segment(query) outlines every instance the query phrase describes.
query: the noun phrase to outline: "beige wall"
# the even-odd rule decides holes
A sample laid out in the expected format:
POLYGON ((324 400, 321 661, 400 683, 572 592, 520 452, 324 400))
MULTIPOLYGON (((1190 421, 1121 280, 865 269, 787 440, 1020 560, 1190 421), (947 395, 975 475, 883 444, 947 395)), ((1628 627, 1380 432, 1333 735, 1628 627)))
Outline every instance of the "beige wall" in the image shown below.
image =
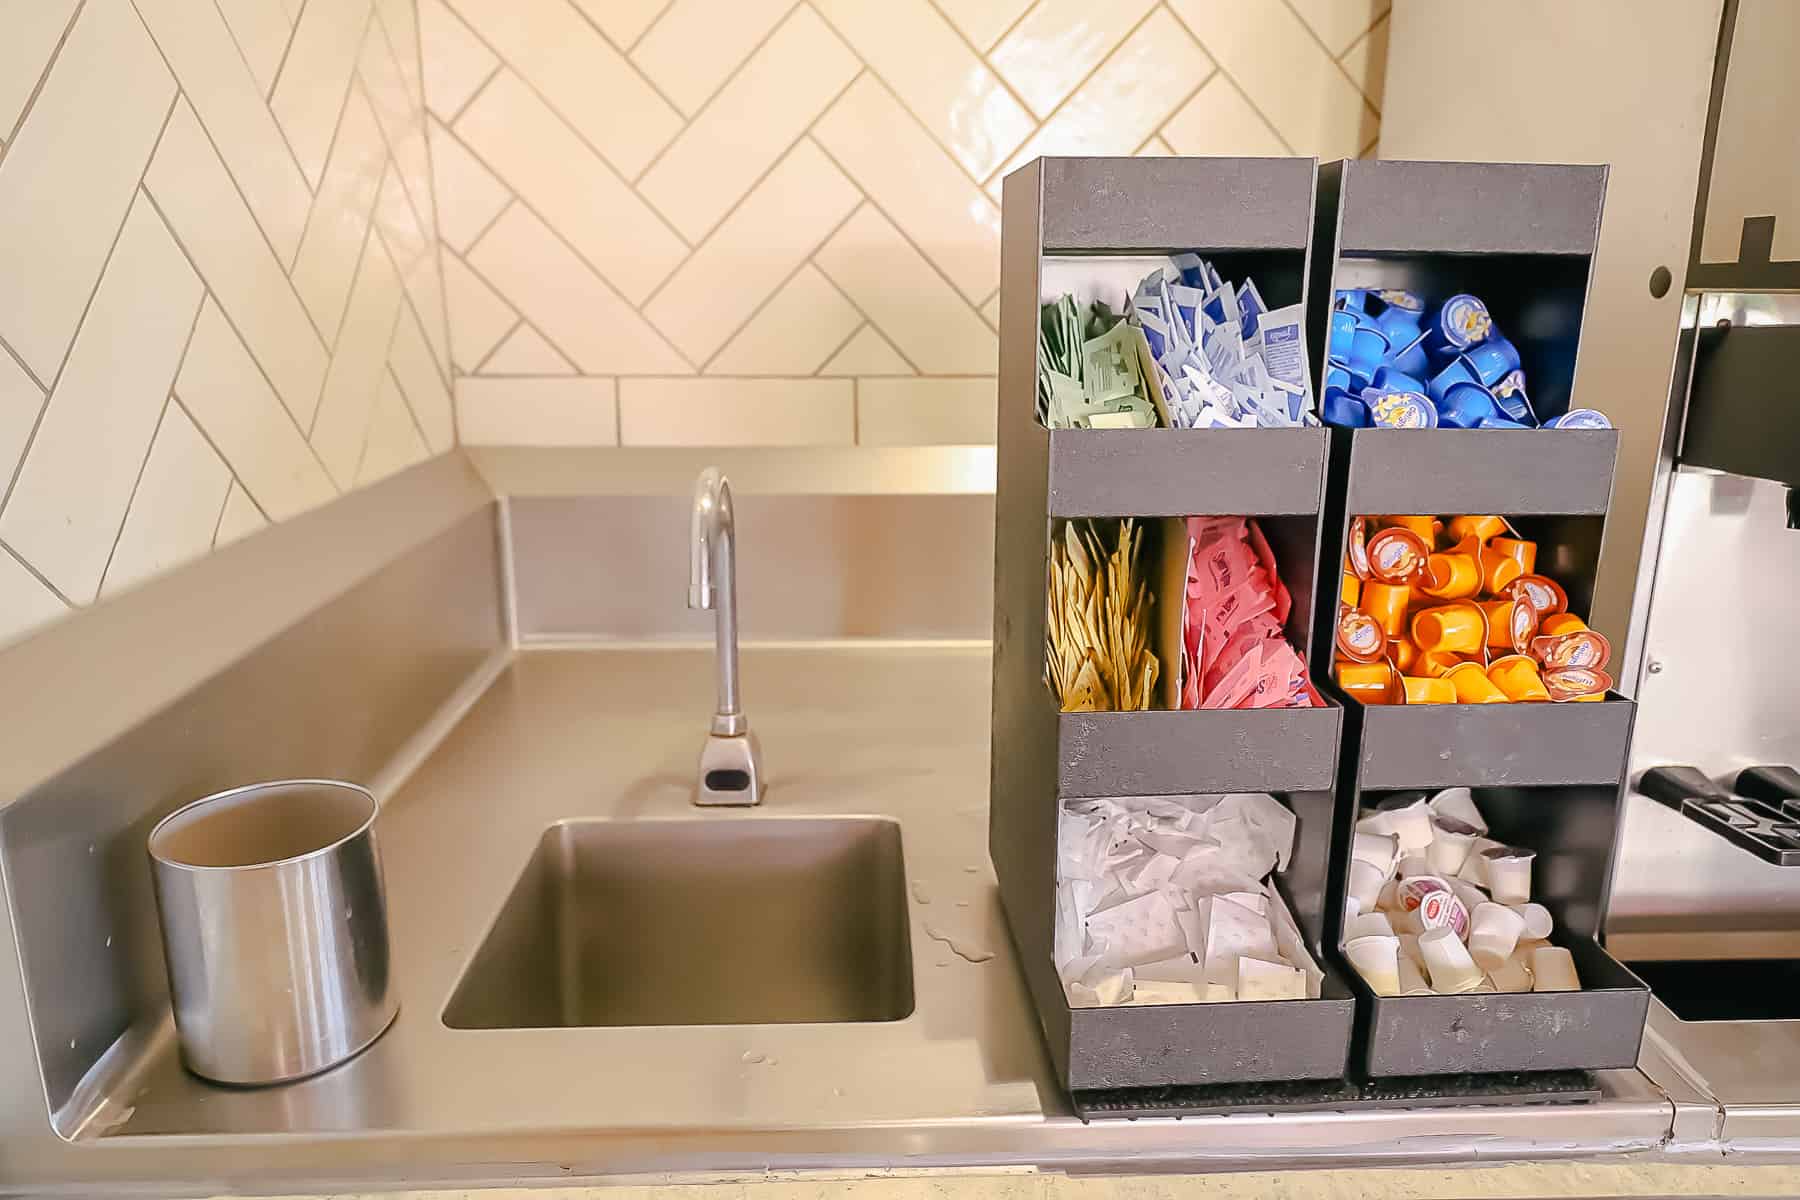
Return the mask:
POLYGON ((1376 138, 1388 0, 1216 3, 1209 0, 805 0, 419 0, 461 436, 470 444, 598 445, 986 443, 993 439, 1000 177, 1036 154, 1244 154, 1356 156, 1376 138))
POLYGON ((1692 222, 1721 0, 1522 0, 1498 5, 1482 0, 1397 0, 1394 8, 1381 151, 1382 157, 1609 163, 1612 169, 1579 358, 1574 402, 1606 411, 1620 430, 1621 447, 1592 617, 1616 641, 1625 631, 1672 363, 1692 222), (1650 296, 1647 280, 1658 265, 1670 268, 1675 285, 1661 300, 1650 296))
POLYGON ((9 0, 0 10, 0 642, 272 522, 292 516, 454 444, 448 358, 420 87, 421 71, 413 0, 9 0))
POLYGON ((1744 217, 1775 215, 1771 261, 1790 263, 1800 259, 1800 142, 1793 125, 1796 104, 1800 102, 1800 82, 1794 74, 1794 58, 1800 50, 1800 5, 1790 0, 1740 0, 1722 102, 1699 259, 1703 263, 1737 262, 1744 217))

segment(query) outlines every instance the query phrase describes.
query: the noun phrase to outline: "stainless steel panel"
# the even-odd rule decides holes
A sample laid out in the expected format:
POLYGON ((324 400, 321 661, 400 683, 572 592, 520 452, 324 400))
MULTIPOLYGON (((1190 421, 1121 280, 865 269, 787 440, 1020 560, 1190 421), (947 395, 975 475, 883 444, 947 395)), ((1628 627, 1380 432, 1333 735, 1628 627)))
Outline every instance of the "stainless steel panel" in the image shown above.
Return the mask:
MULTIPOLYGON (((357 781, 374 780, 445 700, 501 645, 495 517, 491 505, 406 553, 291 627, 268 629, 262 647, 32 789, 0 813, 0 855, 28 1018, 12 1023, 17 1080, 39 1075, 38 1128, 54 1113, 58 1132, 71 1136, 94 1115, 77 1102, 80 1083, 99 1064, 105 1073, 130 1070, 130 1053, 102 1058, 125 1037, 128 1047, 147 1038, 168 1011, 167 984, 144 844, 159 818, 198 796, 259 779, 329 776, 357 781)), ((153 656, 155 645, 134 647, 136 657, 153 656)), ((269 537, 288 541, 285 525, 269 537)), ((80 626, 86 613, 58 629, 80 626)))
POLYGON ((3 1142, 9 1186, 36 1189, 58 1180, 90 1193, 107 1181, 156 1178, 173 1191, 345 1191, 446 1181, 541 1181, 652 1172, 698 1177, 790 1168, 1006 1166, 1139 1172, 1281 1164, 1444 1162, 1655 1151, 1670 1129, 1671 1103, 1635 1072, 1605 1072, 1598 1104, 1323 1112, 1084 1123, 1069 1112, 1054 1079, 984 861, 988 654, 979 650, 747 649, 745 685, 759 696, 772 781, 765 812, 695 812, 686 797, 692 723, 711 697, 711 659, 701 650, 528 653, 518 659, 385 808, 383 834, 398 976, 409 1003, 384 1039, 344 1066, 287 1087, 238 1092, 207 1085, 182 1071, 166 1036, 143 1074, 120 1094, 122 1123, 94 1131, 98 1146, 14 1135, 3 1142), (905 834, 917 1007, 907 1019, 879 1024, 492 1030, 451 1030, 437 1015, 548 823, 565 819, 749 822, 844 815, 850 796, 857 814, 898 819, 905 834))
POLYGON ((1607 178, 1606 166, 1494 162, 1398 162, 1385 144, 1386 159, 1358 159, 1345 162, 1340 197, 1339 254, 1354 256, 1399 253, 1592 255, 1607 178))
MULTIPOLYGON (((986 639, 992 629, 993 501, 990 495, 861 496, 744 494, 734 475, 741 631, 745 641, 858 637, 986 639)), ((712 613, 687 610, 689 498, 657 496, 520 497, 508 501, 519 636, 523 643, 583 638, 712 640, 712 613)))
POLYGON ((375 830, 378 802, 367 789, 336 781, 299 780, 250 785, 191 802, 163 819, 147 838, 172 1004, 185 1064, 199 1075, 224 1083, 269 1084, 314 1075, 361 1051, 389 1026, 400 1002, 392 979, 385 898, 375 830))
POLYGON ((1700 263, 1737 263, 1746 218, 1772 216, 1774 221, 1770 260, 1786 264, 1795 279, 1800 279, 1800 192, 1800 177, 1794 170, 1790 128, 1770 116, 1800 108, 1800 80, 1792 69, 1794 49, 1800 45, 1800 7, 1787 0, 1736 0, 1736 24, 1730 40, 1729 65, 1721 98, 1714 151, 1697 246, 1700 263))
POLYGON ((1164 157, 1045 157, 1032 164, 1041 168, 1042 244, 1050 252, 1211 250, 1225 248, 1305 249, 1310 231, 1314 160, 1301 158, 1247 158, 1183 159, 1164 157))
MULTIPOLYGON (((1762 763, 1800 763, 1800 639, 1794 638, 1794 597, 1800 587, 1800 533, 1786 528, 1786 489, 1766 481, 1680 469, 1669 480, 1661 547, 1643 639, 1644 661, 1638 684, 1639 714, 1629 762, 1632 779, 1651 766, 1687 763, 1726 783, 1741 768, 1762 763)), ((1666 807, 1633 794, 1625 803, 1608 920, 1609 934, 1661 930, 1787 930, 1800 926, 1800 873, 1764 863, 1666 807)))
POLYGON ((909 1016, 914 1005, 907 892, 899 823, 888 819, 854 818, 778 818, 753 821, 558 821, 546 831, 444 1012, 444 1023, 457 1029, 718 1025, 891 1021, 909 1016))

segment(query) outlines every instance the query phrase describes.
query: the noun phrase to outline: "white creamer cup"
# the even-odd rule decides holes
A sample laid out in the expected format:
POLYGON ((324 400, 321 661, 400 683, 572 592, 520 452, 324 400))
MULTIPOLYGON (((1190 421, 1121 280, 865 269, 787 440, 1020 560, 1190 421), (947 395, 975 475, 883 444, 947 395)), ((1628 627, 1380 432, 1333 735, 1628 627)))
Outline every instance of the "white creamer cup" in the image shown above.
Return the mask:
POLYGON ((1468 949, 1474 960, 1485 970, 1491 972, 1503 966, 1513 954, 1524 926, 1524 920, 1515 909, 1487 901, 1473 909, 1468 940, 1468 949))
POLYGON ((1524 959, 1516 953, 1498 968, 1489 971, 1489 977, 1493 982, 1496 990, 1500 992, 1525 992, 1533 990, 1533 977, 1524 959))
POLYGON ((1362 860, 1351 860, 1348 883, 1350 896, 1359 902, 1362 911, 1366 912, 1374 908, 1383 886, 1387 881, 1387 874, 1372 864, 1362 860))
POLYGON ((1415 854, 1423 854, 1433 842, 1432 811, 1423 797, 1413 803, 1403 807, 1381 810, 1381 815, 1388 818, 1391 830, 1399 839, 1399 846, 1402 857, 1415 854))
POLYGON ((1473 799, 1471 789, 1466 787, 1452 787, 1441 790, 1431 797, 1428 803, 1434 814, 1441 817, 1450 817, 1469 825, 1474 826, 1479 834, 1484 835, 1488 832, 1488 826, 1473 799))
POLYGON ((1399 970, 1399 939, 1391 935, 1369 935, 1345 942, 1344 953, 1362 978, 1378 996, 1393 996, 1401 993, 1399 970))
POLYGON ((1484 981, 1485 975, 1472 958, 1462 940, 1453 929, 1446 926, 1429 930, 1420 937, 1419 945, 1432 986, 1439 993, 1454 994, 1472 991, 1484 981))
POLYGON ((1403 951, 1398 957, 1398 969, 1401 995, 1410 996, 1435 994, 1424 974, 1421 965, 1403 951))
POLYGON ((1429 857, 1425 854, 1412 854, 1400 858, 1395 867, 1397 877, 1402 880, 1420 876, 1437 874, 1430 865, 1429 857))
POLYGON ((1580 991, 1580 984, 1571 952, 1563 947, 1551 945, 1538 947, 1533 950, 1530 963, 1533 980, 1533 991, 1580 991))
POLYGON ((1398 857, 1398 840, 1394 835, 1357 832, 1353 840, 1353 859, 1367 862, 1381 870, 1385 876, 1391 874, 1398 857))
POLYGON ((1532 865, 1536 852, 1525 848, 1501 846, 1483 851, 1489 891, 1496 902, 1506 905, 1524 904, 1530 900, 1532 865))
POLYGON ((1346 923, 1343 936, 1345 943, 1365 936, 1393 936, 1397 932, 1392 926, 1387 915, 1378 911, 1359 915, 1346 923))
POLYGON ((1447 877, 1455 875, 1462 867, 1479 832, 1476 827, 1458 819, 1440 816, 1433 819, 1434 839, 1427 853, 1427 860, 1433 873, 1447 877))
POLYGON ((1543 904, 1527 903, 1519 905, 1511 906, 1520 916, 1523 922, 1523 929, 1520 935, 1521 940, 1540 940, 1548 938, 1554 927, 1553 915, 1543 904))
POLYGON ((1465 860, 1458 873, 1458 877, 1485 889, 1489 886, 1484 851, 1505 845, 1493 839, 1485 837, 1477 837, 1472 844, 1465 860))

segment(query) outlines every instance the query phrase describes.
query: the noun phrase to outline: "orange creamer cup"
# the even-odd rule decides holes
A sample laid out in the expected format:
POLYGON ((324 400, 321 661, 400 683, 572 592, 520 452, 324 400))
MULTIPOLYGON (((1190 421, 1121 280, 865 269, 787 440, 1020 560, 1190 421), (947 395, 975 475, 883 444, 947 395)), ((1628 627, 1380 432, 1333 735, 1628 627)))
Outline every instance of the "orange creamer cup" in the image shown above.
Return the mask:
POLYGON ((1390 526, 1408 529, 1422 539, 1428 548, 1434 547, 1443 529, 1443 522, 1435 515, 1390 515, 1382 518, 1383 522, 1390 526))
POLYGON ((1491 545, 1480 547, 1478 559, 1481 571, 1483 589, 1490 594, 1499 594, 1515 580, 1525 573, 1525 569, 1517 559, 1491 545))
POLYGON ((1448 535, 1459 542, 1471 536, 1482 542, 1508 531, 1506 520, 1498 515, 1465 515, 1451 518, 1448 524, 1448 535))
POLYGON ((1399 636, 1405 632, 1407 609, 1412 597, 1412 589, 1405 584, 1388 584, 1372 579, 1363 582, 1359 606, 1362 610, 1375 618, 1390 638, 1399 636))
POLYGON ((1509 556, 1519 562, 1522 574, 1530 574, 1535 572, 1537 545, 1534 541, 1501 536, 1496 536, 1488 543, 1491 548, 1509 556))
POLYGON ((1396 667, 1403 675, 1412 673, 1412 669, 1419 659, 1420 652, 1416 644, 1409 638, 1402 636, 1391 641, 1390 646, 1396 667))
POLYGON ((1481 653, 1487 638, 1486 624, 1481 607, 1470 601, 1460 601, 1421 610, 1413 616, 1411 624, 1412 639, 1423 652, 1445 652, 1462 655, 1477 655, 1481 653))
POLYGON ((1361 591, 1361 580, 1352 572, 1346 570, 1342 574, 1341 592, 1340 597, 1342 603, 1356 607, 1359 603, 1361 591))
POLYGON ((1539 636, 1555 636, 1570 632, 1587 630, 1588 626, 1581 618, 1571 613, 1564 612, 1545 616, 1539 626, 1539 636))
POLYGON ((1453 653, 1420 651, 1414 670, 1417 675, 1433 678, 1445 675, 1451 670, 1467 661, 1460 656, 1453 653))
POLYGON ((1481 591, 1482 575, 1479 561, 1474 555, 1462 553, 1460 549, 1432 554, 1427 559, 1426 579, 1419 587, 1425 595, 1444 600, 1468 599, 1481 591))
POLYGON ((1471 704, 1508 702, 1509 698, 1488 676, 1481 664, 1474 662, 1463 662, 1451 668, 1445 677, 1453 686, 1458 702, 1471 704))
POLYGON ((1549 701, 1550 696, 1541 679, 1536 662, 1526 655, 1514 654, 1495 660, 1487 669, 1488 678, 1513 701, 1549 701))
POLYGON ((1457 692, 1448 678, 1428 678, 1403 675, 1401 681, 1406 704, 1448 704, 1457 702, 1457 692))
POLYGON ((1392 667, 1385 661, 1370 663, 1357 663, 1347 660, 1337 660, 1336 675, 1340 688, 1362 702, 1368 704, 1387 703, 1392 685, 1392 667))

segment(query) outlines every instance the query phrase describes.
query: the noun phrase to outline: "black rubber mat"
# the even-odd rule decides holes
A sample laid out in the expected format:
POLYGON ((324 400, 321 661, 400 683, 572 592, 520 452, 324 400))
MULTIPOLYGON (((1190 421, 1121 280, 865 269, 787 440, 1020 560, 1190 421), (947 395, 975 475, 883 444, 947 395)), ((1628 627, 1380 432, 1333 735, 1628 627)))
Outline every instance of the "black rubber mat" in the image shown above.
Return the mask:
POLYGON ((1120 1118, 1201 1116, 1238 1113, 1377 1108, 1407 1108, 1493 1104, 1579 1103, 1597 1100, 1601 1094, 1592 1074, 1583 1070, 1474 1076, 1438 1076, 1376 1079, 1364 1081, 1335 1080, 1078 1091, 1070 1094, 1075 1112, 1085 1121, 1120 1118))

